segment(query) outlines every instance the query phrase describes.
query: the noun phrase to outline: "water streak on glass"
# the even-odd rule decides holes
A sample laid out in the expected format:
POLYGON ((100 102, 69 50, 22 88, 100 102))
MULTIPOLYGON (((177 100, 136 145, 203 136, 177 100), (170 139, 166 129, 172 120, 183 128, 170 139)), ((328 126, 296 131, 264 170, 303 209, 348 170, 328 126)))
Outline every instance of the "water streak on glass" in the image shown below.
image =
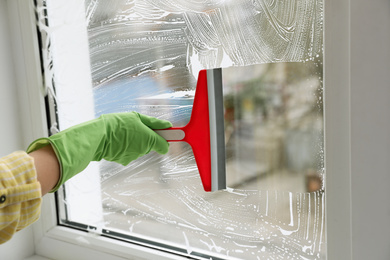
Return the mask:
POLYGON ((102 228, 184 249, 188 252, 223 258, 254 259, 326 259, 324 186, 323 117, 322 86, 323 2, 319 0, 141 0, 88 0, 85 5, 96 117, 104 113, 135 111, 171 121, 176 126, 183 126, 190 120, 198 70, 206 68, 248 66, 245 72, 226 74, 234 84, 224 89, 228 190, 211 193, 204 193, 191 148, 187 143, 171 143, 169 153, 163 156, 152 153, 137 160, 125 167, 105 161, 100 164, 104 223, 102 228))

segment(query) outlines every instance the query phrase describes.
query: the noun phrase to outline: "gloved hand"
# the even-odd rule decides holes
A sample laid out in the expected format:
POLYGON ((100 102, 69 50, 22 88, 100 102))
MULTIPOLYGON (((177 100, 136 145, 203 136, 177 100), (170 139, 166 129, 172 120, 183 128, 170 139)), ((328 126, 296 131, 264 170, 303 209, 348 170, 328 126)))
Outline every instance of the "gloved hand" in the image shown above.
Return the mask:
POLYGON ((86 168, 91 161, 99 161, 103 159, 126 165, 137 158, 146 154, 153 150, 163 155, 168 152, 169 145, 167 141, 151 129, 163 129, 172 127, 171 123, 165 120, 161 120, 134 112, 129 113, 118 113, 102 115, 98 118, 75 126, 60 132, 47 138, 40 138, 33 142, 27 149, 27 153, 37 150, 47 145, 51 144, 57 156, 61 170, 60 179, 57 184, 50 192, 54 192, 66 181, 86 168))

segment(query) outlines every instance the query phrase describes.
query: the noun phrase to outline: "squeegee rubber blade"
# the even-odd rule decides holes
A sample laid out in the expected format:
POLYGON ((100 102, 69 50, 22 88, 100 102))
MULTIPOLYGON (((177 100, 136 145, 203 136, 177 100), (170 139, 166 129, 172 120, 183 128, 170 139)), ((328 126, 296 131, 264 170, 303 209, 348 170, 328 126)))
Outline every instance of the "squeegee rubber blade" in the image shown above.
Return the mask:
POLYGON ((224 119, 223 93, 222 86, 222 69, 211 69, 207 70, 207 81, 208 95, 209 109, 210 131, 210 140, 211 162, 211 190, 214 191, 224 189, 226 189, 226 169, 225 142, 224 119))

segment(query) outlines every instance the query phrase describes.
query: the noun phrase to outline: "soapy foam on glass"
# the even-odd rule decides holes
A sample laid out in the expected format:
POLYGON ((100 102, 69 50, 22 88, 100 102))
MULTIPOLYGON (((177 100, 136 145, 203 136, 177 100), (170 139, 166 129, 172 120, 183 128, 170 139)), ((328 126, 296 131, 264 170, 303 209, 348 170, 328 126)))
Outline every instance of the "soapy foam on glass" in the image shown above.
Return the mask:
MULTIPOLYGON (((236 101, 235 130, 229 152, 233 162, 231 167, 243 174, 227 190, 210 194, 203 191, 191 149, 186 143, 171 144, 169 154, 164 156, 150 154, 125 167, 107 162, 100 163, 104 224, 103 229, 113 229, 151 239, 164 240, 171 245, 185 248, 187 253, 197 252, 224 257, 228 256, 246 259, 318 259, 325 258, 324 191, 306 192, 303 179, 294 188, 288 183, 292 175, 313 168, 323 176, 322 111, 321 72, 312 69, 321 65, 322 47, 322 1, 307 0, 303 1, 229 0, 121 1, 98 1, 86 1, 85 7, 88 31, 92 81, 96 116, 105 113, 128 111, 136 111, 169 120, 175 125, 185 125, 190 119, 197 74, 200 69, 270 63, 277 65, 264 66, 262 74, 282 75, 280 79, 261 79, 265 86, 255 90, 260 95, 254 100, 244 90, 241 100, 236 101), (266 140, 256 152, 260 158, 245 153, 245 140, 241 136, 260 137, 266 140), (292 78, 283 62, 297 62, 307 64, 298 66, 298 70, 308 71, 305 80, 292 78), (254 160, 264 173, 251 180, 256 185, 238 184, 244 175, 254 169, 250 165, 254 160), (278 163, 284 160, 289 167, 280 179, 274 177, 278 163), (310 166, 303 167, 304 159, 291 159, 293 154, 310 154, 310 166), (290 128, 280 130, 275 122, 281 119, 282 114, 290 128), (287 136, 286 149, 280 149, 280 141, 287 136), (253 125, 249 122, 262 122, 266 126, 253 125), (249 128, 242 126, 249 123, 249 128)), ((50 28, 46 32, 50 37, 50 28)))

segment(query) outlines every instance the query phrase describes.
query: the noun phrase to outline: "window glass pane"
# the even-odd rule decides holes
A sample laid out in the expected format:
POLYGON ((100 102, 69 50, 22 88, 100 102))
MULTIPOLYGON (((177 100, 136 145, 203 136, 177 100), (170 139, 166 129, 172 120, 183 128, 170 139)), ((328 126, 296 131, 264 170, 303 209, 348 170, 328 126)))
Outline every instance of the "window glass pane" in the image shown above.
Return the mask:
MULTIPOLYGON (((50 70, 58 107, 60 129, 66 128, 68 122, 86 112, 85 119, 107 113, 135 111, 171 121, 174 126, 184 126, 190 119, 199 69, 223 67, 227 72, 223 74, 232 83, 224 86, 225 130, 227 165, 227 190, 209 193, 204 192, 191 147, 185 143, 171 143, 168 155, 149 154, 133 162, 126 167, 106 161, 93 165, 84 173, 71 180, 60 194, 60 215, 62 224, 77 226, 110 236, 115 236, 186 255, 226 258, 253 259, 326 259, 324 186, 322 181, 324 177, 322 77, 322 25, 323 9, 321 0, 288 1, 246 0, 227 1, 217 0, 131 1, 117 0, 103 1, 89 0, 76 10, 80 17, 69 23, 74 10, 68 2, 48 5, 49 28, 85 28, 74 37, 88 44, 82 52, 88 56, 83 68, 78 76, 67 74, 66 78, 88 77, 89 81, 81 97, 92 102, 73 101, 80 93, 65 91, 71 87, 59 79, 67 69, 59 69, 62 63, 75 61, 59 61, 61 56, 66 56, 63 43, 59 34, 41 26, 42 31, 49 35, 50 43, 45 46, 52 54, 54 68, 50 70), (83 103, 82 109, 73 112, 67 106, 70 102, 83 103), (53 14, 64 13, 62 20, 53 14)), ((39 14, 47 18, 44 7, 39 14)))

